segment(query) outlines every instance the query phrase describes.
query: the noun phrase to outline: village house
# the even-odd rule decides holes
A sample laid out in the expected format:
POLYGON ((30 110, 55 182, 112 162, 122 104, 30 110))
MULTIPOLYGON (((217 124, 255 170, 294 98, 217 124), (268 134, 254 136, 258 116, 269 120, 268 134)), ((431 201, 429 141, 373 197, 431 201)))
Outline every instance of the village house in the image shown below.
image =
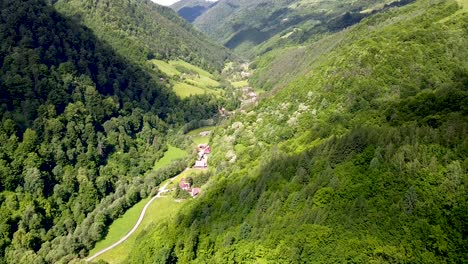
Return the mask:
POLYGON ((179 187, 183 190, 190 191, 190 187, 191 187, 189 182, 186 181, 186 178, 182 178, 179 183, 179 187))
POLYGON ((194 197, 200 194, 201 190, 201 188, 191 188, 191 186, 189 182, 187 182, 186 178, 182 178, 179 183, 179 187, 183 190, 187 191, 192 197, 194 197))
POLYGON ((207 145, 203 144, 200 144, 198 147, 198 158, 195 164, 194 168, 201 168, 203 169, 208 167, 207 163, 208 161, 208 156, 211 152, 211 147, 207 145))
POLYGON ((200 132, 199 134, 201 137, 205 137, 211 134, 211 132, 209 131, 202 131, 204 132, 200 132))
POLYGON ((201 192, 201 188, 194 188, 190 191, 192 192, 190 193, 192 197, 198 196, 197 195, 201 192))
POLYGON ((207 164, 206 160, 197 160, 195 163, 194 169, 195 168, 207 168, 207 164))

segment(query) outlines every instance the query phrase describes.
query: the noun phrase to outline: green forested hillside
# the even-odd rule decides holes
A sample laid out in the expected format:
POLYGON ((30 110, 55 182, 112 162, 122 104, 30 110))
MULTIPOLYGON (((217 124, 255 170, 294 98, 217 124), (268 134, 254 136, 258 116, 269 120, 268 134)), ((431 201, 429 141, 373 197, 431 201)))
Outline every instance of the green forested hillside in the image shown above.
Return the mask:
MULTIPOLYGON (((152 172, 155 163, 167 149, 168 136, 173 128, 181 126, 187 122, 205 119, 216 113, 219 99, 211 96, 200 96, 181 100, 161 82, 157 82, 146 70, 137 66, 126 56, 122 56, 112 47, 74 19, 66 18, 43 0, 0 1, 0 147, 0 263, 70 263, 74 258, 84 257, 97 241, 104 237, 108 225, 128 208, 151 193, 160 182, 185 168, 188 163, 181 159, 169 167, 152 172)), ((187 144, 182 140, 171 140, 181 148, 187 144)))
POLYGON ((196 27, 227 47, 231 48, 244 55, 251 56, 256 55, 280 46, 302 43, 311 39, 316 39, 319 35, 337 31, 359 22, 363 18, 388 7, 402 5, 412 2, 412 0, 390 1, 374 0, 340 1, 278 0, 274 1, 266 0, 220 0, 208 10, 198 17, 193 23, 196 27))
POLYGON ((336 36, 340 43, 326 49, 315 43, 316 50, 321 52, 317 57, 309 56, 310 62, 298 64, 298 69, 307 70, 305 74, 291 78, 284 88, 275 90, 270 98, 228 120, 214 131, 210 164, 216 171, 203 195, 184 207, 175 220, 162 222, 139 240, 132 253, 129 263, 443 263, 465 263, 468 259, 468 59, 468 13, 455 1, 420 0, 412 4, 372 16, 336 36))
POLYGON ((101 39, 107 42, 120 54, 135 63, 143 64, 148 59, 181 59, 185 61, 202 67, 210 71, 222 69, 225 60, 231 57, 228 50, 211 42, 202 34, 194 29, 191 25, 181 18, 170 8, 157 5, 148 0, 133 0, 129 1, 119 0, 91 0, 87 1, 75 0, 57 0, 54 4, 58 11, 79 21, 91 29, 101 39))

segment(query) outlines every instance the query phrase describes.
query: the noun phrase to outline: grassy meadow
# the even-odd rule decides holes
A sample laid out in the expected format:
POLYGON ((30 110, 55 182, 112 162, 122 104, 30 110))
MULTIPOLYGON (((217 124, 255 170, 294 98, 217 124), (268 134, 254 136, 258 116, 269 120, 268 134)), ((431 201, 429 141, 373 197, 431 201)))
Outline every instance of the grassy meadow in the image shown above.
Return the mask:
POLYGON ((215 127, 214 126, 210 126, 208 127, 204 127, 193 130, 188 133, 192 140, 196 145, 203 144, 208 144, 210 136, 200 136, 200 132, 206 131, 210 131, 214 130, 215 127))
POLYGON ((209 94, 221 95, 222 90, 218 89, 221 85, 212 74, 196 66, 180 60, 165 61, 159 60, 152 60, 153 63, 165 74, 170 77, 170 81, 173 86, 174 90, 179 97, 184 98, 194 95, 209 94))
MULTIPOLYGON (((163 220, 169 219, 173 217, 183 204, 183 202, 175 202, 172 197, 162 197, 157 199, 150 205, 140 226, 134 234, 127 240, 115 248, 96 258, 96 261, 103 260, 111 264, 123 263, 132 250, 137 237, 145 233, 146 230, 156 225, 163 220)), ((143 200, 131 209, 127 211, 121 219, 120 223, 125 223, 128 225, 120 225, 117 221, 112 224, 108 235, 105 240, 99 242, 97 246, 101 247, 100 249, 104 248, 104 245, 110 245, 115 242, 132 229, 137 220, 142 209, 147 200, 143 200), (139 211, 137 207, 141 208, 139 211), (121 230, 116 230, 120 228, 121 230)), ((98 252, 95 248, 92 252, 98 252)))
POLYGON ((170 164, 172 161, 186 157, 188 154, 187 152, 183 150, 170 145, 169 145, 167 150, 162 158, 155 163, 154 170, 157 170, 162 168, 170 164))

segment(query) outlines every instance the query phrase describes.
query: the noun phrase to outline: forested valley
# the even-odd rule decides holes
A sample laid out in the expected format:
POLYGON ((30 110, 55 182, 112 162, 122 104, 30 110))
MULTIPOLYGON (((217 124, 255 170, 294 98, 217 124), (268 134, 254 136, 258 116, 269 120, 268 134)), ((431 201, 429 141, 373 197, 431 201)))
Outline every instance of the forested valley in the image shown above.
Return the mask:
POLYGON ((466 0, 379 1, 375 0, 314 2, 306 0, 254 1, 220 0, 215 3, 200 1, 182 1, 174 9, 195 3, 207 8, 188 23, 170 9, 145 0, 20 0, 2 0, 0 8, 0 263, 307 263, 464 263, 468 261, 468 5, 466 0), (107 239, 117 221, 157 194, 163 184, 172 190, 156 205, 162 217, 142 227, 123 257, 86 261, 98 243, 107 239), (210 146, 208 165, 195 174, 185 169, 194 165, 200 147, 210 146), (179 176, 198 188, 198 197, 182 191, 179 176), (202 89, 196 96, 182 89, 202 89))
MULTIPOLYGON (((186 161, 181 160, 169 169, 152 172, 151 169, 167 148, 167 135, 179 133, 170 129, 213 116, 221 103, 219 98, 201 95, 181 100, 158 78, 164 76, 140 67, 120 55, 107 43, 97 38, 91 30, 55 11, 53 6, 41 0, 15 1, 1 1, 0 46, 0 136, 2 143, 0 149, 0 223, 0 262, 11 263, 66 263, 85 254, 99 240, 104 236, 108 225, 128 208, 151 193, 160 182, 186 168, 186 161)), ((182 147, 187 143, 173 135, 174 143, 182 147)))
POLYGON ((251 66, 255 71, 251 80, 272 92, 255 107, 246 108, 217 129, 212 137, 213 155, 211 165, 215 173, 205 194, 196 201, 182 208, 177 216, 156 226, 134 246, 129 263, 463 263, 467 261, 468 229, 468 107, 468 22, 465 4, 455 1, 427 1, 423 0, 369 17, 357 25, 304 46, 292 46, 271 52, 255 60, 251 66))

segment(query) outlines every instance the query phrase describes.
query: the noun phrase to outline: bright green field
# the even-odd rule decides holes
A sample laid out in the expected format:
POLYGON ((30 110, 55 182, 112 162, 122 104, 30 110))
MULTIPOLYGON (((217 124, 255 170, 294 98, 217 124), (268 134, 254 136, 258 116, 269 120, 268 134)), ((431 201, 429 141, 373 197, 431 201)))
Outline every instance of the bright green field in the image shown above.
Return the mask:
POLYGON ((198 67, 186 62, 179 60, 175 61, 169 61, 169 64, 173 66, 179 65, 196 72, 201 76, 207 77, 209 78, 213 78, 213 75, 210 73, 198 67))
POLYGON ((154 170, 157 170, 162 168, 170 164, 172 161, 186 157, 188 154, 187 152, 181 149, 168 145, 168 149, 165 153, 163 157, 155 163, 154 170))
POLYGON ((248 81, 246 80, 241 80, 243 81, 231 82, 231 85, 235 87, 236 88, 241 88, 249 86, 248 81))
POLYGON ((184 98, 188 97, 192 95, 198 95, 202 94, 209 93, 215 94, 217 92, 215 90, 203 88, 198 87, 190 84, 179 82, 175 82, 174 85, 174 90, 177 95, 182 98, 184 98))
POLYGON ((191 79, 187 79, 185 82, 198 87, 202 87, 206 89, 212 89, 213 87, 217 87, 221 84, 220 83, 214 80, 204 76, 200 75, 200 77, 193 78, 191 79))
MULTIPOLYGON (((159 221, 168 217, 172 217, 179 210, 181 203, 175 202, 170 194, 168 197, 163 197, 156 200, 151 204, 147 211, 144 219, 142 223, 135 233, 126 241, 112 250, 107 252, 94 260, 104 260, 110 263, 122 263, 131 251, 137 236, 147 227, 159 221)), ((128 210, 123 216, 114 221, 110 227, 107 235, 104 240, 97 243, 94 249, 90 251, 90 256, 116 242, 131 230, 136 223, 144 205, 151 199, 148 198, 141 201, 128 210)), ((173 146, 169 145, 167 150, 164 155, 154 166, 155 171, 168 165, 173 161, 188 156, 187 152, 173 146)), ((205 137, 196 136, 203 131, 211 131, 215 127, 203 127, 189 132, 188 135, 192 136, 192 140, 197 144, 208 143, 209 136, 205 137)), ((167 188, 175 187, 181 179, 199 171, 195 169, 189 169, 180 174, 167 188)))
POLYGON ((196 145, 203 144, 208 144, 210 136, 207 136, 203 137, 199 135, 200 132, 207 131, 211 131, 216 127, 212 126, 208 126, 210 127, 204 127, 193 130, 188 133, 189 137, 190 135, 192 140, 196 145))
POLYGON ((457 0, 461 6, 462 6, 464 11, 468 10, 468 0, 457 0))
MULTIPOLYGON (((162 197, 155 200, 149 207, 146 213, 144 220, 134 234, 126 241, 115 248, 98 257, 95 261, 104 260, 111 264, 122 263, 127 257, 132 250, 137 237, 149 227, 167 218, 174 217, 176 213, 180 208, 184 202, 175 202, 172 197, 162 197)), ((137 216, 136 217, 134 222, 125 227, 120 227, 124 231, 119 231, 124 234, 132 229, 141 211, 135 212, 133 214, 137 216)), ((109 245, 117 241, 121 237, 116 237, 114 241, 110 241, 109 245)), ((121 218, 125 218, 132 208, 121 218)), ((111 225, 111 229, 114 229, 114 224, 111 225)), ((129 214, 128 218, 130 218, 129 214)))
POLYGON ((93 255, 97 252, 111 245, 127 234, 131 229, 137 221, 142 210, 144 206, 151 198, 148 198, 141 201, 128 210, 127 210, 125 214, 113 222, 109 229, 108 233, 104 240, 102 240, 96 244, 94 249, 90 251, 89 256, 93 255))
POLYGON ((169 76, 172 76, 180 74, 180 72, 173 67, 173 66, 166 62, 161 60, 152 60, 153 63, 164 73, 169 76))
POLYGON ((186 62, 179 60, 166 62, 161 60, 151 60, 162 72, 171 77, 171 82, 174 86, 174 90, 179 97, 184 98, 193 95, 198 95, 207 93, 212 94, 220 95, 221 91, 215 88, 220 87, 220 83, 216 80, 214 78, 212 74, 196 66, 190 64, 186 62), (181 66, 189 70, 197 73, 199 75, 192 75, 188 74, 184 75, 175 67, 181 66), (183 76, 185 79, 180 81, 179 76, 183 76))

